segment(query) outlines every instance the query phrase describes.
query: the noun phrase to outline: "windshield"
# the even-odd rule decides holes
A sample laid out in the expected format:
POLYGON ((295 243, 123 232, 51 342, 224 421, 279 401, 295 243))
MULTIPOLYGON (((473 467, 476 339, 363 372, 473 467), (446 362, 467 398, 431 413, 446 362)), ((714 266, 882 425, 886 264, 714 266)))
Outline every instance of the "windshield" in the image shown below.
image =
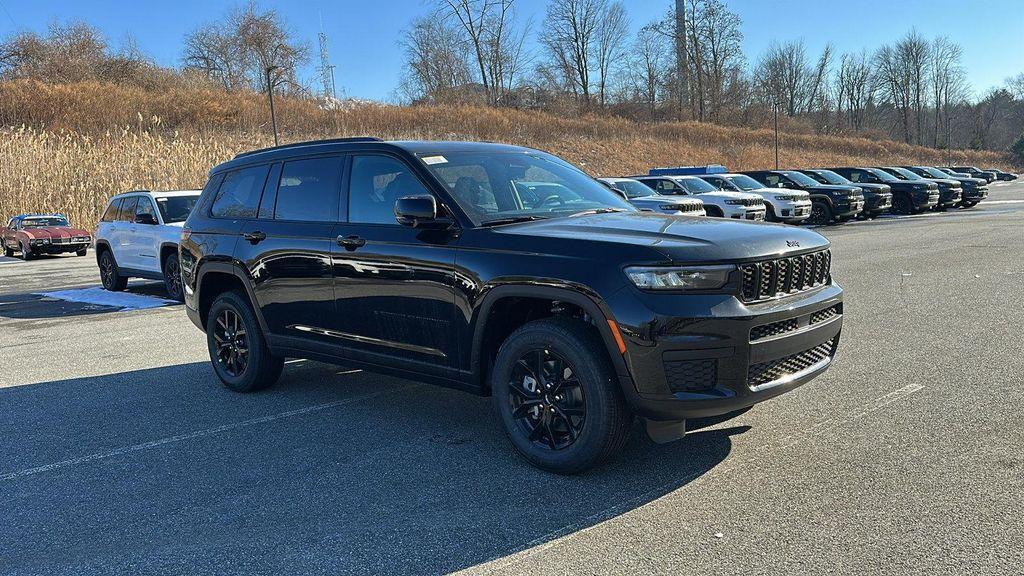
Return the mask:
POLYGON ((787 170, 781 172, 784 174, 796 183, 803 186, 815 187, 819 184, 806 175, 796 171, 787 170))
POLYGON ((683 177, 674 179, 675 182, 686 189, 691 194, 697 194, 709 192, 715 192, 719 190, 716 187, 702 179, 695 177, 683 177))
POLYGON ((765 187, 757 180, 745 175, 728 176, 727 179, 739 189, 745 191, 749 191, 765 187))
POLYGON ((941 179, 948 178, 950 175, 939 170, 935 168, 929 167, 918 167, 918 170, 922 171, 931 176, 935 178, 939 178, 941 179))
POLYGON ((183 222, 187 219, 199 197, 198 194, 193 196, 180 196, 158 197, 156 199, 157 205, 164 223, 169 224, 183 222))
POLYGON ((482 224, 519 218, 526 219, 568 216, 579 212, 606 209, 636 211, 633 207, 617 194, 565 161, 546 153, 533 151, 529 152, 456 152, 443 155, 431 154, 421 156, 426 166, 449 190, 457 203, 473 220, 482 224))
POLYGON ((635 180, 618 180, 608 183, 614 188, 623 192, 629 198, 649 197, 655 194, 653 190, 644 184, 635 180))
POLYGON ((821 179, 825 183, 835 185, 848 185, 853 184, 849 180, 834 172, 829 170, 816 170, 815 172, 821 179))
POLYGON ((909 170, 903 168, 897 167, 893 167, 888 169, 889 170, 896 172, 896 174, 906 180, 923 180, 923 178, 917 174, 909 170))
POLYGON ((66 218, 58 217, 43 217, 41 218, 27 218, 22 221, 22 226, 25 228, 50 227, 58 226, 66 227, 70 225, 66 218))
POLYGON ((899 179, 885 171, 875 168, 863 168, 864 171, 872 174, 876 176, 880 181, 885 182, 898 182, 899 179))

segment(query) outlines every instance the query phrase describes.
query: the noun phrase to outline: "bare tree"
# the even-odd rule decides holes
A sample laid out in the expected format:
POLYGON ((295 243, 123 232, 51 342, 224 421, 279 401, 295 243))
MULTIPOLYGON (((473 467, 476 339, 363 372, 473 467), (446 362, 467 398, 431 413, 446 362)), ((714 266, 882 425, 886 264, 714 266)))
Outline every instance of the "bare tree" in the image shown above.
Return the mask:
POLYGON ((932 41, 930 56, 930 82, 932 94, 933 112, 933 131, 932 146, 938 148, 941 132, 944 148, 949 146, 949 136, 951 132, 950 118, 951 106, 962 98, 964 89, 964 71, 961 65, 963 50, 959 45, 954 43, 947 37, 942 36, 932 41))
POLYGON ((492 105, 501 102, 513 87, 517 76, 525 64, 525 39, 529 28, 516 29, 514 25, 514 0, 440 0, 436 13, 439 18, 455 21, 466 36, 486 99, 492 105))
POLYGON ((788 116, 793 116, 804 110, 808 92, 809 80, 812 74, 806 58, 806 50, 802 41, 793 41, 782 44, 773 42, 755 67, 755 75, 764 99, 770 104, 777 106, 788 116))
POLYGON ((659 89, 667 65, 670 61, 668 55, 667 37, 663 34, 660 28, 660 23, 655 22, 646 25, 639 30, 633 46, 633 51, 630 60, 631 83, 635 92, 641 97, 651 119, 655 118, 659 89))
POLYGON ((248 64, 243 46, 238 36, 232 31, 218 24, 208 24, 197 29, 187 35, 184 41, 183 64, 185 68, 200 71, 210 80, 218 82, 226 91, 231 92, 247 87, 249 83, 247 75, 248 64))
POLYGON ((613 65, 618 62, 625 51, 629 22, 624 6, 621 2, 617 1, 606 6, 596 30, 596 53, 598 77, 598 97, 600 106, 605 107, 607 103, 606 93, 613 65))
POLYGON ((271 89, 282 84, 297 86, 297 68, 307 60, 309 47, 295 37, 275 10, 262 10, 253 2, 232 17, 232 22, 249 63, 250 73, 255 81, 254 84, 262 90, 271 89))
POLYGON ((694 5, 696 36, 701 41, 693 46, 701 51, 695 61, 702 64, 701 96, 708 103, 700 108, 708 110, 708 114, 714 121, 719 121, 722 109, 726 104, 727 96, 739 75, 739 71, 745 64, 741 46, 743 37, 740 27, 743 21, 720 0, 702 0, 694 5))
POLYGON ((548 6, 544 25, 545 33, 541 39, 551 58, 565 73, 574 93, 577 94, 584 106, 589 105, 591 98, 591 86, 592 59, 597 41, 597 32, 602 16, 605 12, 605 0, 553 0, 548 6))
POLYGON ((406 68, 401 89, 408 100, 414 101, 423 100, 433 102, 456 102, 464 97, 460 90, 471 82, 472 75, 468 58, 469 46, 461 32, 445 20, 425 16, 413 21, 412 25, 401 42, 405 52, 406 68))
POLYGON ((872 73, 871 62, 866 51, 862 51, 858 54, 845 54, 841 57, 837 80, 836 92, 838 101, 837 105, 838 111, 842 115, 843 102, 846 106, 846 120, 851 129, 858 130, 864 128, 866 111, 871 101, 874 90, 872 82, 872 73))

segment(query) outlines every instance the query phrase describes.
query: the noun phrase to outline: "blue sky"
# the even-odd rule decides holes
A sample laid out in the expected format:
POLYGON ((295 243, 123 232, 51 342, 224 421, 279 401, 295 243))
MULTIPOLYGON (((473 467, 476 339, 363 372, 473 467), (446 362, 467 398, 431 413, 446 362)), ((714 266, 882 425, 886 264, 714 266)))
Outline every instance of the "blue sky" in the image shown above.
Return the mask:
MULTIPOLYGON (((843 2, 828 0, 726 0, 730 7, 743 18, 744 51, 752 62, 772 40, 804 39, 812 58, 830 41, 838 52, 871 49, 900 37, 913 26, 928 38, 944 33, 963 46, 969 79, 976 92, 1001 84, 1007 77, 1024 71, 1024 0, 850 0, 843 2)), ((371 2, 352 0, 275 1, 263 0, 260 5, 280 11, 298 35, 308 39, 315 52, 321 13, 339 88, 348 96, 383 100, 391 97, 401 75, 402 55, 398 43, 401 31, 413 17, 429 12, 432 2, 417 0, 379 0, 371 2)), ((239 2, 216 2, 208 0, 149 1, 109 0, 0 0, 0 37, 16 30, 43 31, 52 20, 83 19, 101 28, 115 44, 130 32, 144 51, 166 66, 179 63, 181 38, 199 24, 213 21, 239 2)), ((665 13, 671 0, 632 0, 626 2, 634 30, 665 13)), ((535 34, 540 28, 546 4, 543 0, 519 0, 520 19, 532 18, 535 34)), ((314 81, 315 72, 312 63, 301 76, 314 81)))

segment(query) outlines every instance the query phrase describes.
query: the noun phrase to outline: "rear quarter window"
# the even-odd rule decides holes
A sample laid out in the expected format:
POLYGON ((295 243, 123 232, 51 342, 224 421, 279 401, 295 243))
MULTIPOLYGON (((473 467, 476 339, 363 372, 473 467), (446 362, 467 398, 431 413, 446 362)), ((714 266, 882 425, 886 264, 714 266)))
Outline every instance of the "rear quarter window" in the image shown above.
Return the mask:
POLYGON ((116 220, 119 209, 120 204, 122 199, 118 198, 111 201, 104 212, 101 218, 101 222, 112 222, 116 220))

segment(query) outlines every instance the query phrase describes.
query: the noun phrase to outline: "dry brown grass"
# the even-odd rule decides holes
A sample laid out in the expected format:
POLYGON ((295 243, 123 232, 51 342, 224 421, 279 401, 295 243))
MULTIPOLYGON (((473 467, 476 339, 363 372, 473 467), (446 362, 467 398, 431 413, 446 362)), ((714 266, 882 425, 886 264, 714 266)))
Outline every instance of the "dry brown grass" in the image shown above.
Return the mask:
MULTIPOLYGON (((137 188, 164 189, 202 187, 209 168, 241 151, 269 145, 265 102, 259 95, 193 91, 149 93, 135 89, 89 83, 57 86, 28 82, 0 82, 0 121, 15 128, 0 129, 0 217, 27 211, 58 211, 84 226, 93 227, 108 197, 114 193, 137 188)), ((737 170, 774 167, 773 132, 688 122, 651 124, 598 116, 560 117, 540 112, 468 107, 409 107, 366 105, 343 111, 326 112, 305 101, 284 98, 279 109, 284 142, 362 134, 390 139, 493 140, 545 149, 577 164, 595 175, 638 174, 653 166, 720 163, 737 170)), ((946 163, 946 152, 884 140, 783 133, 780 163, 786 168, 836 164, 946 163)), ((1007 157, 994 152, 954 152, 953 162, 1006 167, 1007 157)))

